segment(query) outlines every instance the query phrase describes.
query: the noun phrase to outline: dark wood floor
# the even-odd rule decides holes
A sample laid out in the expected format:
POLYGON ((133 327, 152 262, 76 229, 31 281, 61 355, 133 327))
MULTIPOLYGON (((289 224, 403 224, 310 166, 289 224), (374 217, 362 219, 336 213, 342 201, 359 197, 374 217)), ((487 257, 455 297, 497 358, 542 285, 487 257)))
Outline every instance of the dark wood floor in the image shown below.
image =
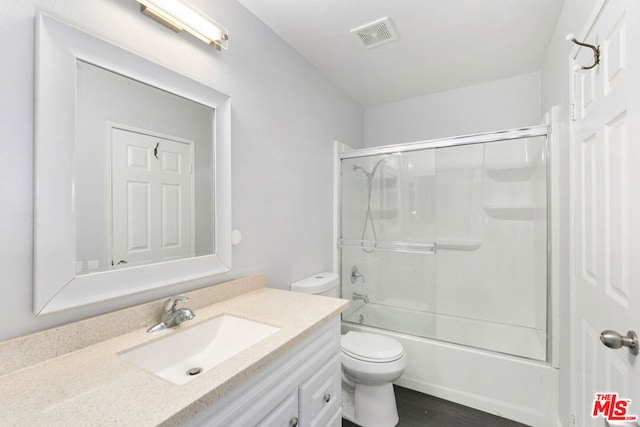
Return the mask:
MULTIPOLYGON (((527 427, 523 424, 509 420, 451 402, 394 385, 399 417, 399 427, 527 427)), ((357 425, 343 419, 342 427, 352 427, 357 425)))

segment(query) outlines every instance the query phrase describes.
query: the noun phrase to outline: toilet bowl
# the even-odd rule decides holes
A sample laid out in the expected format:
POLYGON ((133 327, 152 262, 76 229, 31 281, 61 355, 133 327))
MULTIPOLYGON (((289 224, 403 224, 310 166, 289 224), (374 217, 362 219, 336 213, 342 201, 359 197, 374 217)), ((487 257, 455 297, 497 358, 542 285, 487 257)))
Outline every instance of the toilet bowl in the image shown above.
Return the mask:
POLYGON ((399 379, 407 365, 407 357, 400 343, 388 337, 376 334, 351 331, 341 337, 341 356, 343 376, 343 417, 362 426, 395 426, 398 422, 398 415, 392 381, 399 379))
MULTIPOLYGON (((364 427, 390 427, 398 424, 398 416, 392 381, 399 379, 407 365, 407 357, 401 344, 391 338, 377 334, 351 331, 341 336, 342 390, 342 404, 343 418, 364 427)), ((338 297, 339 276, 335 273, 319 273, 291 284, 292 291, 338 297)))

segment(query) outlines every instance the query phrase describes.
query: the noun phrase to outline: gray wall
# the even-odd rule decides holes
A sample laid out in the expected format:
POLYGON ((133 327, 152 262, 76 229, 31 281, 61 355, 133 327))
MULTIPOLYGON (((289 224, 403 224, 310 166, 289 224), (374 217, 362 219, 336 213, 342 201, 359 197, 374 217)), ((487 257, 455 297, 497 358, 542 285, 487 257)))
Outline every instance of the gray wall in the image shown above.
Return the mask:
POLYGON ((432 139, 529 126, 539 124, 541 119, 540 106, 540 73, 536 72, 505 79, 414 98, 367 108, 365 112, 365 145, 370 147, 432 139))
POLYGON ((32 313, 33 181, 34 14, 39 10, 94 34, 133 52, 231 95, 232 115, 232 193, 233 227, 243 232, 243 242, 233 250, 233 272, 210 278, 207 283, 215 283, 257 272, 266 271, 269 287, 286 288, 290 282, 332 267, 332 148, 335 139, 360 147, 364 138, 362 108, 343 94, 313 67, 235 0, 192 0, 193 4, 226 26, 230 33, 230 50, 218 52, 185 34, 176 34, 139 13, 139 4, 131 0, 20 0, 0 0, 0 52, 2 60, 2 78, 0 82, 0 192, 2 199, 0 210, 0 292, 5 300, 0 339, 38 330, 200 286, 205 283, 189 283, 37 318, 32 313))

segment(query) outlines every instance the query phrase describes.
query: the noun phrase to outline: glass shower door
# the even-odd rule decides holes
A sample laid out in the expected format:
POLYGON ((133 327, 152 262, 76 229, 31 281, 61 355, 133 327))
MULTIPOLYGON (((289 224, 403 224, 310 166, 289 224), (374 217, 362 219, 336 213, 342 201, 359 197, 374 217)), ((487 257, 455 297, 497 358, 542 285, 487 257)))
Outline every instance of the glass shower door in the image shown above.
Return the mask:
POLYGON ((436 214, 437 218, 436 293, 435 309, 437 327, 433 338, 488 350, 540 360, 547 360, 547 262, 546 161, 545 157, 546 137, 539 137, 442 148, 436 149, 436 214))
POLYGON ((429 334, 430 325, 423 321, 424 313, 431 312, 430 303, 434 300, 436 211, 435 206, 435 153, 432 149, 413 152, 345 159, 341 163, 341 272, 343 297, 352 300, 351 306, 343 315, 344 320, 370 326, 424 336, 429 334))
POLYGON ((351 306, 343 315, 343 321, 539 360, 547 359, 547 191, 546 135, 516 139, 472 142, 461 145, 444 145, 417 149, 410 147, 404 152, 348 158, 341 160, 341 233, 340 240, 342 297, 351 300, 351 306))

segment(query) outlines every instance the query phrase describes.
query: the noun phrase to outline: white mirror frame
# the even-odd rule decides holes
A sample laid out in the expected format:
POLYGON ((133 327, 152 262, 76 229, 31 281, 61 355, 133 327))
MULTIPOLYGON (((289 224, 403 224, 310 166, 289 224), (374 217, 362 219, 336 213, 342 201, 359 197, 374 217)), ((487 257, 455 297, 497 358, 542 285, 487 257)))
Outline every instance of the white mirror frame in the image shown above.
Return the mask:
POLYGON ((34 212, 34 312, 38 315, 46 314, 201 278, 231 270, 231 226, 230 97, 225 94, 57 20, 39 13, 36 18, 34 212), (76 59, 80 59, 139 81, 211 107, 215 110, 213 130, 214 139, 215 185, 214 254, 123 269, 76 276, 76 214, 74 205, 75 161, 75 91, 76 59))

